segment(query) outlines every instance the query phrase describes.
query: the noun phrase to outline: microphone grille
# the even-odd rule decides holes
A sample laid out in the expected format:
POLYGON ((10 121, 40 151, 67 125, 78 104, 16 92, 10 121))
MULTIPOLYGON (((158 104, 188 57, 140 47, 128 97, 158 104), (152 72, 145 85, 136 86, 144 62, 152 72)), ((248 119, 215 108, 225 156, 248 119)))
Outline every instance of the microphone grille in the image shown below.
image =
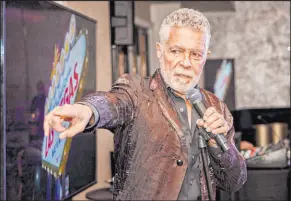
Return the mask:
POLYGON ((202 96, 199 90, 195 88, 193 88, 189 90, 186 92, 186 99, 190 101, 192 103, 197 102, 195 101, 200 101, 202 100, 202 96))

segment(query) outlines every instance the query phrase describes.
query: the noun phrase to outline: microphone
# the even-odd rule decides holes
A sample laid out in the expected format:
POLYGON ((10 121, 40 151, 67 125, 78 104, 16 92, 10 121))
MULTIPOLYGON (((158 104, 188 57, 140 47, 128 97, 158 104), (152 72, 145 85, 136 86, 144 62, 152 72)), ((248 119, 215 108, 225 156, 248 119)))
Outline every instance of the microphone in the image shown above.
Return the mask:
MULTIPOLYGON (((186 93, 186 99, 190 101, 193 105, 195 109, 201 118, 203 118, 206 108, 203 102, 202 97, 199 90, 194 88, 189 90, 186 93)), ((212 135, 217 144, 224 152, 228 150, 229 148, 228 143, 227 145, 227 140, 223 134, 217 134, 215 135, 211 133, 210 134, 211 137, 212 135)), ((203 131, 206 132, 205 128, 204 127, 203 131)))

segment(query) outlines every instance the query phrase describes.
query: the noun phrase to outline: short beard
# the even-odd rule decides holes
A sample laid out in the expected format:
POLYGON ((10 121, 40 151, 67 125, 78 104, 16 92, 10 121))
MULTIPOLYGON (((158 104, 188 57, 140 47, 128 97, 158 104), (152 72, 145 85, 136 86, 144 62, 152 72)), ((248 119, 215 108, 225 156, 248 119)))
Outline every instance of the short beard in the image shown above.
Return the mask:
POLYGON ((197 85, 196 80, 196 79, 191 81, 189 84, 183 83, 185 84, 174 84, 171 82, 169 74, 165 72, 164 68, 162 67, 160 67, 160 71, 163 79, 166 84, 172 89, 177 92, 184 95, 189 89, 193 88, 197 85))

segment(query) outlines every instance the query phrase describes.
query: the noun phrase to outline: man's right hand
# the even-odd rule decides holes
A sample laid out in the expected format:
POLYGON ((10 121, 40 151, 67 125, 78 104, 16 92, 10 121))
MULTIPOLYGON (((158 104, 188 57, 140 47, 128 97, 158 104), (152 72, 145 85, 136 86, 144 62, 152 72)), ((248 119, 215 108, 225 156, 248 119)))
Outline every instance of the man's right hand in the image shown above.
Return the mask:
POLYGON ((43 124, 45 136, 49 136, 49 131, 50 129, 54 129, 56 131, 61 133, 59 137, 62 139, 68 137, 72 137, 77 134, 83 131, 85 131, 84 130, 93 114, 92 110, 88 106, 80 104, 76 104, 70 105, 71 104, 66 104, 62 106, 58 106, 46 115, 44 121, 44 126, 43 124), (65 128, 61 123, 65 121, 67 121, 71 123, 69 128, 65 128))

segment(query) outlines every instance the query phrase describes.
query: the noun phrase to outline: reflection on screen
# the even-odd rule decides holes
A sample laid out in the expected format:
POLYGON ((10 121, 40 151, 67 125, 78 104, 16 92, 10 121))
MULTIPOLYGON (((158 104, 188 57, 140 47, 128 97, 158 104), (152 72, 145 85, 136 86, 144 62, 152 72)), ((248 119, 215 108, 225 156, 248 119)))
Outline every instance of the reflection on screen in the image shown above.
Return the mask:
POLYGON ((6 6, 6 53, 7 91, 7 155, 7 200, 58 200, 68 198, 95 181, 96 153, 95 135, 83 133, 71 139, 59 140, 59 133, 52 131, 50 137, 45 137, 42 126, 45 115, 57 106, 78 101, 82 95, 95 91, 96 82, 95 57, 95 29, 96 23, 86 18, 48 2, 26 1, 7 1, 6 6))

